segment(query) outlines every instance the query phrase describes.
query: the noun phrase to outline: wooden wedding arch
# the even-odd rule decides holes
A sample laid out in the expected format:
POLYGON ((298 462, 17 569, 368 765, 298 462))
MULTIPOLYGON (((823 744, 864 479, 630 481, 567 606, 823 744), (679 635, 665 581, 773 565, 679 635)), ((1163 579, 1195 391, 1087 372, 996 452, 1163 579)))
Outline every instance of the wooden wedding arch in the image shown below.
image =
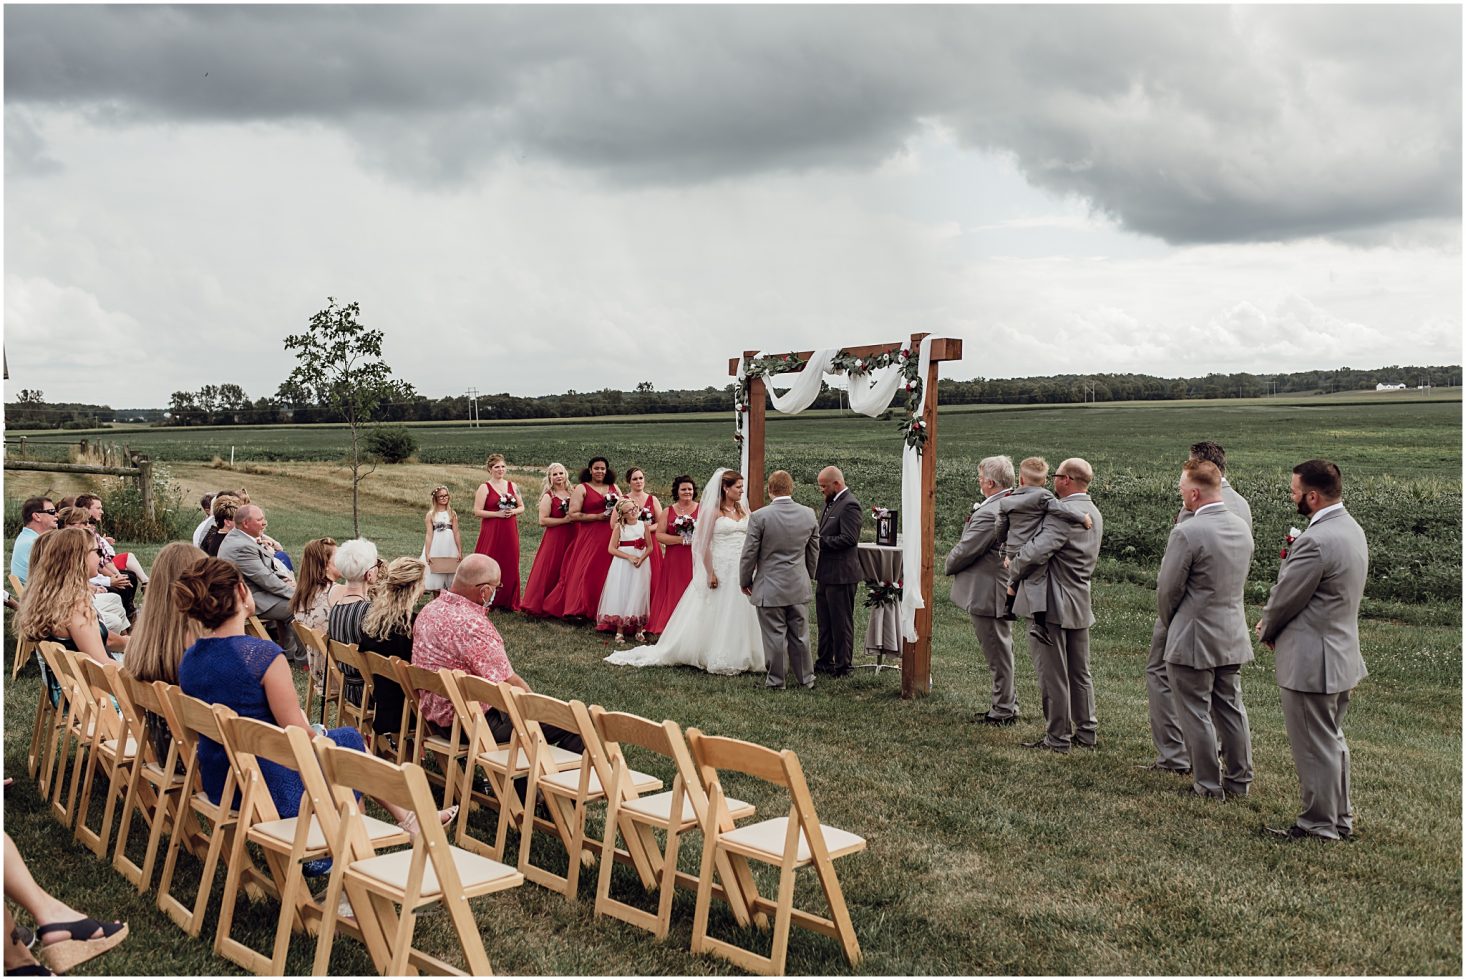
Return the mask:
MULTIPOLYGON (((902 663, 902 699, 910 699, 931 693, 931 636, 932 632, 936 498, 937 418, 937 386, 939 363, 958 360, 962 357, 962 340, 950 338, 934 338, 931 344, 928 371, 922 381, 925 399, 922 417, 926 436, 921 458, 922 527, 920 585, 925 602, 915 613, 916 641, 903 640, 902 663)), ((746 493, 751 510, 764 504, 765 471, 766 386, 763 377, 749 377, 745 437, 748 442, 749 472, 745 474, 746 493)), ((904 346, 904 341, 843 349, 856 358, 873 357, 904 346)), ((748 363, 760 353, 746 350, 742 357, 729 359, 729 373, 736 378, 741 363, 748 363)), ((908 349, 914 359, 927 333, 911 334, 908 349)), ((814 351, 800 351, 772 357, 797 357, 800 371, 814 351)))

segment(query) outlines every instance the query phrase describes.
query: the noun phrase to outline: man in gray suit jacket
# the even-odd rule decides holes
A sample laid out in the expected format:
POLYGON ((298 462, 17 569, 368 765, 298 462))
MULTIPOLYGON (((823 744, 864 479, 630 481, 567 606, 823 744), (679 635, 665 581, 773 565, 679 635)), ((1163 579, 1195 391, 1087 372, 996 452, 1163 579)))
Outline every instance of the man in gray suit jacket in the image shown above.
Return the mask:
POLYGON ((288 603, 294 592, 294 585, 275 572, 272 553, 258 542, 258 535, 263 532, 265 516, 261 508, 251 504, 241 504, 235 512, 235 525, 219 546, 218 557, 235 565, 244 577, 255 599, 256 614, 274 633, 277 641, 291 659, 303 661, 304 655, 290 625, 292 618, 288 603))
POLYGON ((951 597, 953 603, 969 612, 979 644, 993 676, 990 708, 976 719, 982 724, 1015 725, 1019 714, 1014 679, 1011 623, 1004 619, 1007 573, 1002 564, 1002 541, 997 534, 998 502, 1011 492, 1015 481, 1014 465, 1008 456, 991 456, 978 463, 979 488, 985 499, 970 513, 958 542, 945 559, 945 574, 952 576, 951 597))
MULTIPOLYGON (((1138 768, 1187 775, 1191 770, 1191 762, 1178 720, 1165 660, 1165 631, 1159 617, 1154 625, 1146 673, 1150 728, 1157 755, 1156 761, 1138 768)), ((1221 501, 1230 512, 1244 521, 1251 537, 1252 519, 1250 507, 1246 499, 1231 487, 1226 478, 1226 460, 1224 448, 1212 441, 1203 441, 1190 445, 1190 459, 1212 462, 1221 474, 1221 501)), ((1191 518, 1193 513, 1183 506, 1172 524, 1178 524, 1191 518)))
POLYGON ((1300 514, 1312 518, 1281 564, 1278 578, 1255 630, 1260 640, 1275 652, 1275 666, 1285 724, 1300 783, 1303 810, 1292 827, 1266 829, 1283 837, 1349 838, 1353 832, 1349 750, 1341 728, 1352 690, 1367 674, 1359 646, 1358 615, 1367 573, 1368 547, 1363 530, 1341 504, 1342 475, 1334 463, 1315 458, 1293 468, 1291 494, 1300 514))
POLYGON ((817 568, 820 544, 814 511, 792 500, 793 482, 788 473, 779 469, 768 478, 769 504, 750 515, 746 540, 740 559, 740 587, 757 608, 767 666, 765 686, 784 689, 786 670, 792 670, 796 682, 809 689, 814 687, 813 659, 808 644, 807 605, 811 596, 811 579, 817 568))
POLYGON ((839 678, 853 673, 854 604, 857 587, 862 577, 857 548, 864 519, 863 507, 846 485, 841 469, 828 465, 818 474, 817 481, 826 502, 819 520, 819 560, 815 575, 817 582, 815 596, 818 627, 818 647, 815 669, 839 678))
MULTIPOLYGON (((1046 518, 1037 536, 1024 546, 1008 568, 1012 579, 1021 579, 1032 566, 1047 563, 1046 630, 1030 630, 1029 647, 1038 677, 1047 732, 1023 747, 1067 753, 1073 741, 1088 749, 1097 746, 1097 723, 1089 661, 1089 628, 1094 624, 1090 598, 1090 584, 1102 541, 1103 518, 1087 492, 1093 478, 1092 466, 1080 458, 1069 458, 1058 466, 1055 476, 1055 495, 1067 506, 1091 517, 1093 528, 1046 518)), ((1013 610, 1017 615, 1032 616, 1025 593, 1020 591, 1013 610)))
POLYGON ((1253 549, 1252 534, 1240 518, 1227 510, 1222 500, 1220 471, 1212 462, 1192 458, 1185 464, 1178 487, 1190 519, 1174 525, 1159 571, 1156 592, 1158 616, 1171 689, 1195 775, 1191 792, 1207 797, 1246 796, 1253 776, 1249 724, 1241 696, 1240 667, 1254 658, 1244 610, 1244 592, 1253 549), (1219 769, 1217 754, 1218 740, 1227 764, 1225 776, 1219 769))

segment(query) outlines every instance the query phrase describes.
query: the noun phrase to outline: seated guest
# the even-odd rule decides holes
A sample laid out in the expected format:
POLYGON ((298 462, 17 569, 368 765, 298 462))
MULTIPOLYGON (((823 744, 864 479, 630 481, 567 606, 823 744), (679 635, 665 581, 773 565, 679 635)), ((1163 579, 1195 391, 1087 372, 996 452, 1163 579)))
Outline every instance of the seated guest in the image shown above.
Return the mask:
POLYGON ((209 493, 202 496, 199 501, 204 517, 194 531, 192 539, 193 543, 196 547, 201 547, 205 536, 214 525, 212 510, 212 506, 216 493, 209 493))
POLYGON ((102 534, 101 527, 104 510, 101 499, 97 496, 84 494, 77 497, 75 505, 88 511, 95 529, 106 545, 104 549, 108 554, 108 561, 114 562, 116 569, 125 573, 137 584, 147 586, 150 580, 136 554, 131 552, 120 553, 115 550, 115 538, 102 534))
MULTIPOLYGON (((362 623, 362 633, 358 649, 412 662, 413 622, 417 602, 424 592, 426 564, 419 558, 399 557, 388 564, 362 623)), ((375 710, 373 726, 378 733, 393 733, 399 729, 405 695, 397 684, 380 677, 374 680, 374 696, 375 710)))
MULTIPOLYGON (((336 549, 335 562, 338 571, 346 581, 328 608, 327 638, 343 644, 359 645, 362 637, 361 626, 370 605, 370 600, 381 565, 375 544, 365 538, 346 540, 336 549)), ((343 665, 343 695, 350 704, 361 705, 363 683, 356 669, 343 665)))
POLYGON ((107 578, 107 590, 121 599, 126 619, 130 622, 135 616, 135 604, 138 584, 146 584, 146 577, 140 574, 141 568, 132 554, 119 555, 114 548, 115 540, 102 534, 101 521, 104 511, 102 501, 94 495, 82 494, 77 497, 75 506, 87 512, 103 561, 98 573, 107 578))
MULTIPOLYGON (((138 680, 148 682, 161 680, 169 684, 178 684, 178 666, 185 650, 199 638, 201 631, 198 623, 184 614, 172 599, 171 587, 182 573, 206 556, 201 549, 182 541, 169 543, 159 552, 153 564, 151 595, 158 597, 145 603, 130 636, 124 662, 126 669, 138 680)), ((166 758, 169 734, 165 720, 149 715, 147 719, 149 737, 153 739, 160 760, 166 758)))
MULTIPOLYGON (((328 730, 310 725, 300 705, 289 666, 278 644, 244 634, 244 623, 255 611, 253 590, 237 567, 224 560, 204 557, 182 573, 172 587, 172 598, 182 612, 199 622, 204 634, 185 652, 178 671, 179 685, 184 693, 204 701, 226 705, 240 715, 282 727, 293 726, 312 729, 312 738, 323 735, 339 746, 365 751, 361 733, 349 726, 328 730)), ((298 773, 263 759, 259 763, 268 789, 281 819, 297 816, 304 786, 298 773)), ((197 748, 202 782, 212 802, 219 804, 229 763, 224 747, 202 737, 197 748)), ((418 830, 414 813, 389 803, 382 804, 399 824, 413 834, 418 830)), ((446 824, 456 812, 455 808, 440 814, 446 824)))
POLYGON ((23 584, 27 581, 31 548, 39 536, 58 528, 58 510, 52 501, 44 497, 31 497, 22 504, 21 517, 23 526, 12 546, 11 553, 10 572, 23 584))
POLYGON ((252 504, 241 504, 235 509, 234 526, 220 545, 218 557, 235 565, 248 583, 254 597, 255 613, 274 633, 280 646, 290 652, 291 660, 304 666, 305 656, 290 624, 291 618, 289 603, 294 591, 293 583, 276 573, 272 564, 272 557, 256 540, 263 527, 265 516, 262 508, 252 504))
MULTIPOLYGON (((482 554, 470 554, 461 561, 450 588, 442 592, 418 614, 413 633, 413 653, 416 666, 435 671, 455 669, 495 682, 504 682, 528 692, 532 689, 511 667, 501 636, 488 618, 487 609, 502 578, 497 561, 482 554)), ((454 717, 452 701, 425 690, 420 692, 422 715, 439 735, 449 735, 454 717)), ((585 746, 579 735, 548 725, 541 726, 548 741, 571 751, 582 752, 585 746)), ((503 744, 512 736, 511 720, 490 707, 485 713, 495 739, 503 744)))
MULTIPOLYGON (((5 941, 4 971, 6 975, 39 975, 62 974, 118 945, 128 936, 128 925, 120 920, 104 923, 85 915, 48 892, 36 882, 12 838, 8 833, 4 835, 4 892, 7 900, 15 902, 26 910, 36 924, 35 933, 39 963, 26 947, 18 942, 8 905, 5 910, 5 941)), ((67 876, 63 867, 51 866, 50 877, 67 876)), ((48 859, 39 864, 50 864, 48 859)))
MULTIPOLYGON (((66 528, 44 535, 33 546, 29 580, 15 622, 17 635, 32 640, 50 640, 104 664, 113 662, 108 654, 109 631, 100 623, 90 598, 91 592, 87 580, 96 574, 101 563, 101 555, 90 532, 80 528, 66 528)), ((114 644, 120 649, 125 647, 126 637, 120 637, 121 642, 114 644)))
MULTIPOLYGON (((327 634, 330 603, 344 587, 335 582, 339 575, 334 563, 334 556, 337 546, 336 541, 328 536, 308 542, 303 552, 300 575, 290 602, 290 609, 294 620, 323 635, 327 634)), ((324 680, 324 663, 319 663, 314 648, 307 648, 308 668, 319 690, 324 680)))
MULTIPOLYGON (((100 621, 108 631, 120 640, 130 630, 131 625, 120 597, 108 590, 113 579, 99 570, 99 574, 89 580, 92 592, 91 599, 100 621)), ((91 533, 90 514, 74 506, 61 506, 58 512, 59 526, 63 528, 80 528, 91 533)))
POLYGON ((233 529, 236 510, 244 503, 237 496, 222 493, 215 496, 212 504, 211 523, 204 535, 199 547, 209 556, 216 557, 223 541, 233 529))

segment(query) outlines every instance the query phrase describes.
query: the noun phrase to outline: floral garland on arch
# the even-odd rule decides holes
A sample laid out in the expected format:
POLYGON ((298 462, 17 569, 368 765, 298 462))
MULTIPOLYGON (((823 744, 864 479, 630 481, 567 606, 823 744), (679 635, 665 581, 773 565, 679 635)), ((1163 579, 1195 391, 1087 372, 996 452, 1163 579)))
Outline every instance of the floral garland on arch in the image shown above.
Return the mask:
MULTIPOLYGON (((831 361, 831 372, 849 375, 862 374, 895 366, 900 369, 902 376, 902 390, 906 396, 905 417, 898 423, 905 444, 921 455, 928 436, 924 420, 918 416, 923 384, 918 360, 909 347, 899 345, 885 351, 859 358, 842 348, 831 361)), ((794 372, 803 369, 807 361, 791 354, 746 359, 743 375, 735 386, 734 395, 735 426, 734 439, 740 446, 744 441, 750 384, 753 379, 794 372)))

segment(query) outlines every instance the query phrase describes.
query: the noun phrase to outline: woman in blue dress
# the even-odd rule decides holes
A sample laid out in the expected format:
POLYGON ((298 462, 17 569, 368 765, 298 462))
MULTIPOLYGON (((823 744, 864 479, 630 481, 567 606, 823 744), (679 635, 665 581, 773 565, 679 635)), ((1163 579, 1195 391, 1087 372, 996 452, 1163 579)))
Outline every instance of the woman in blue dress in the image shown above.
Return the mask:
MULTIPOLYGON (((202 624, 204 635, 187 649, 177 671, 181 691, 202 701, 226 705, 239 715, 282 727, 311 728, 298 700, 289 663, 278 644, 246 635, 244 625, 256 607, 247 583, 232 563, 207 556, 180 575, 171 592, 180 611, 202 624)), ((297 771, 260 759, 259 765, 280 818, 297 816, 304 785, 297 771)), ((200 738, 198 754, 202 783, 212 802, 219 803, 229 764, 224 748, 207 738, 200 738)), ((322 736, 341 746, 365 752, 363 736, 350 726, 328 730, 312 728, 312 738, 322 736)), ((402 828, 415 835, 417 828, 416 814, 384 801, 383 805, 402 828)), ((438 813, 444 825, 452 820, 456 807, 438 813)))

